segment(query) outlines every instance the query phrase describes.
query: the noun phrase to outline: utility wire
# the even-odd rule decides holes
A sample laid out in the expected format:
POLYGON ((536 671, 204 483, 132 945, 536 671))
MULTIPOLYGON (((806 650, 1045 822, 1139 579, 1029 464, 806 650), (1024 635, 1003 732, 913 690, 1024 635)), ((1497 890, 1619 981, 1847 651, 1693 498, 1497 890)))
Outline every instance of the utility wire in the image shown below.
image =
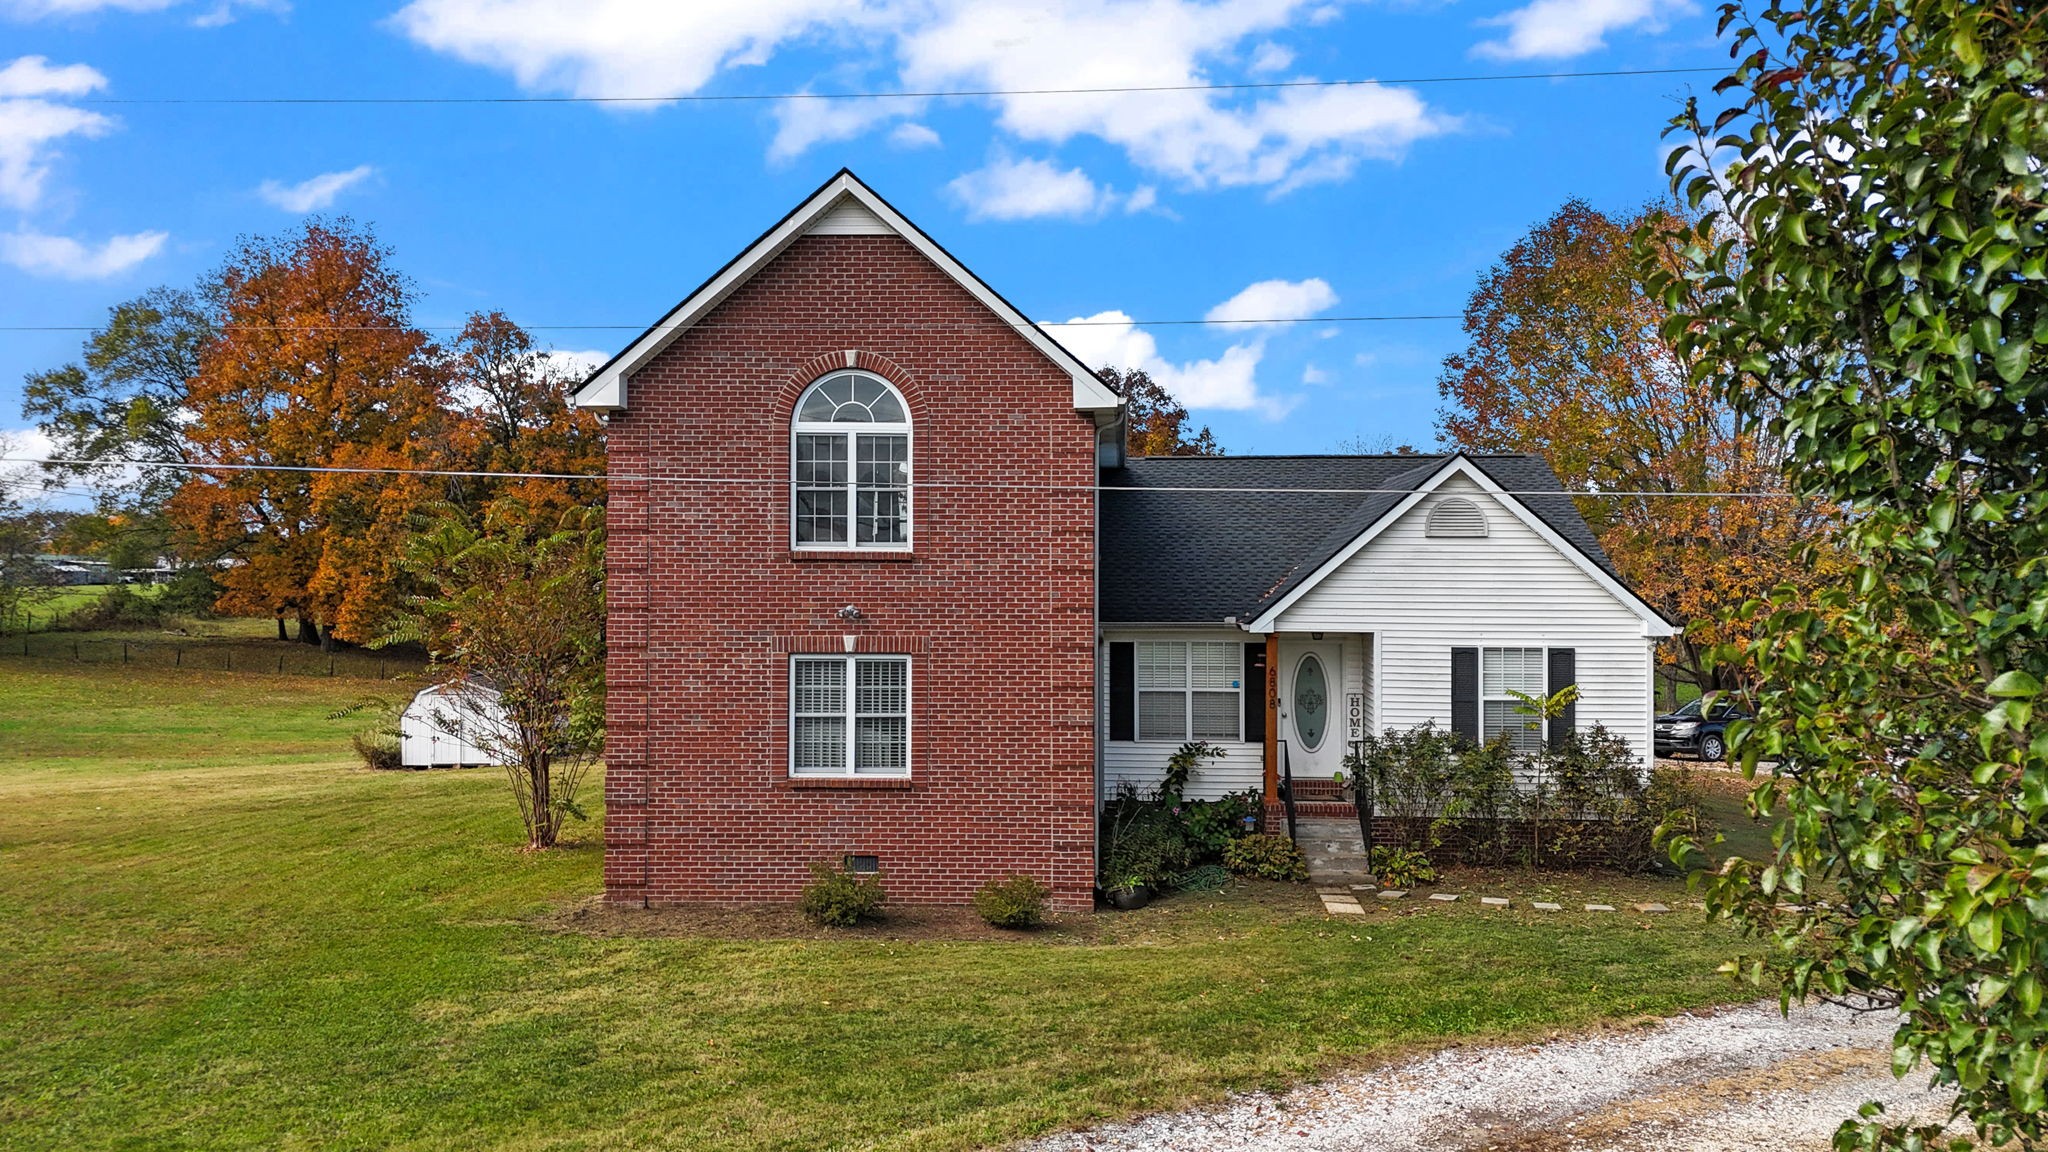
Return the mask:
MULTIPOLYGON (((1363 314, 1319 317, 1288 317, 1237 319, 1086 320, 1014 323, 992 317, 981 321, 890 321, 877 326, 892 329, 971 329, 999 326, 1021 330, 1031 328, 1203 326, 1250 327, 1295 324, 1462 320, 1461 314, 1363 314)), ((526 331, 624 331, 641 332, 714 329, 782 330, 809 328, 844 328, 845 321, 705 321, 691 324, 543 324, 518 326, 526 331)), ((213 331, 364 332, 461 331, 467 325, 291 325, 229 324, 214 327, 213 331)), ((0 332, 97 332, 104 326, 74 325, 0 325, 0 332)))
MULTIPOLYGON (((122 466, 199 471, 314 473, 460 478, 535 479, 575 481, 608 481, 787 488, 795 484, 792 480, 775 478, 586 473, 519 472, 476 470, 384 468, 208 462, 185 462, 62 458, 0 457, 0 463, 29 463, 56 466, 122 466)), ((1172 485, 1151 486, 1067 485, 1027 482, 923 480, 910 482, 906 488, 1090 492, 1337 495, 1414 494, 1416 488, 1287 487, 1172 485)), ((1502 494, 1520 497, 1726 497, 1772 499, 1790 498, 1790 493, 1763 491, 1569 490, 1562 489, 1502 490, 1502 494)), ((1417 462, 1440 454, 1417 454, 1417 462)))
POLYGON ((483 96, 255 97, 96 97, 73 100, 76 104, 129 106, 140 105, 262 106, 271 105, 536 105, 767 102, 791 100, 897 100, 922 99, 1274 90, 1681 75, 1727 72, 1726 66, 1500 74, 1471 74, 1396 78, 1264 81, 1046 88, 998 88, 909 91, 811 92, 612 96, 483 96))

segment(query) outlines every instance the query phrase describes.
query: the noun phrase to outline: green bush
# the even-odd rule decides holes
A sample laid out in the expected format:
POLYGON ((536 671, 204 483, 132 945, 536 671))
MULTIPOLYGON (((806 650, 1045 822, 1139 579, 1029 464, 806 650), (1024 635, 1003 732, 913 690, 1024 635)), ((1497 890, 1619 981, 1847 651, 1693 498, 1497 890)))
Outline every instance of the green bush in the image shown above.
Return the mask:
POLYGON ((814 862, 809 866, 814 880, 802 890, 799 908, 806 919, 816 924, 835 927, 851 927, 865 920, 877 919, 886 898, 879 873, 861 875, 848 872, 842 866, 824 862, 814 862))
POLYGON ((1371 856, 1371 866, 1374 874, 1386 888, 1407 889, 1432 883, 1438 879, 1438 875, 1428 856, 1421 851, 1391 846, 1374 847, 1371 856))
POLYGON ((1278 881, 1306 881, 1308 877, 1306 860, 1298 845, 1286 837, 1272 834, 1255 834, 1239 838, 1226 847, 1223 853, 1223 864, 1234 874, 1278 881))
POLYGON ((375 770, 398 770, 403 768, 400 740, 395 734, 379 730, 371 730, 354 734, 351 738, 351 743, 365 767, 375 770))
POLYGON ((1044 920, 1044 906, 1051 889, 1029 876, 1018 875, 1006 879, 989 881, 976 891, 973 900, 974 909, 987 923, 999 928, 1022 929, 1036 926, 1044 920))
POLYGON ((1263 806, 1257 790, 1230 794, 1216 801, 1188 801, 1166 792, 1142 799, 1127 785, 1103 807, 1101 822, 1102 866, 1097 880, 1105 888, 1123 885, 1132 880, 1154 886, 1196 865, 1219 862, 1229 842, 1248 833, 1263 806))

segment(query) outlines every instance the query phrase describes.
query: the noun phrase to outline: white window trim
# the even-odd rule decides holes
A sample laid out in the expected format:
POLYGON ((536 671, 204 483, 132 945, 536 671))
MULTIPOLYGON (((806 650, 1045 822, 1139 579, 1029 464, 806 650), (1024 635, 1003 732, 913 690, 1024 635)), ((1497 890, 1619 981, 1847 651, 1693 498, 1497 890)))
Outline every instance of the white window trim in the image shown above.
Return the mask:
POLYGON ((909 779, 912 774, 914 755, 914 695, 915 671, 911 656, 889 653, 843 653, 791 653, 787 671, 786 771, 791 778, 889 780, 909 779), (903 664, 905 681, 905 765, 901 772, 857 772, 857 702, 855 667, 860 660, 891 661, 903 664), (803 661, 835 661, 843 666, 845 711, 840 714, 845 723, 845 767, 838 771, 799 769, 795 763, 797 717, 796 704, 797 687, 796 668, 803 661))
MULTIPOLYGON (((1549 658, 1550 646, 1504 642, 1480 646, 1479 681, 1480 736, 1482 744, 1491 742, 1486 733, 1486 716, 1488 703, 1505 702, 1509 707, 1510 716, 1521 702, 1511 695, 1489 696, 1486 690, 1486 654, 1490 651, 1536 651, 1540 653, 1538 665, 1543 679, 1538 691, 1529 694, 1541 699, 1548 695, 1549 658)), ((1548 722, 1540 718, 1523 717, 1537 723, 1537 742, 1539 749, 1548 741, 1548 722)))
POLYGON ((795 417, 812 390, 831 379, 856 376, 872 380, 890 392, 908 417, 910 407, 901 390, 875 373, 842 368, 815 379, 799 393, 792 412, 788 464, 788 511, 790 548, 801 551, 841 552, 850 551, 898 552, 913 551, 915 536, 915 491, 916 445, 912 420, 899 423, 861 423, 802 421, 795 417), (796 475, 798 437, 805 435, 839 435, 847 441, 847 478, 845 487, 848 503, 847 540, 842 542, 803 543, 798 541, 797 510, 798 485, 796 475), (902 435, 906 441, 907 471, 904 492, 905 540, 900 543, 859 543, 858 538, 858 463, 857 436, 862 435, 902 435))
POLYGON ((1244 647, 1241 642, 1214 640, 1160 639, 1134 639, 1133 644, 1172 644, 1181 646, 1183 658, 1183 687, 1177 691, 1183 696, 1183 737, 1147 737, 1143 730, 1141 696, 1147 692, 1166 694, 1176 689, 1146 689, 1137 683, 1137 660, 1133 651, 1133 731, 1136 743, 1179 745, 1186 742, 1222 740, 1226 738, 1198 736, 1194 731, 1193 697, 1198 690, 1193 685, 1192 646, 1196 644, 1227 644, 1234 650, 1237 662, 1236 689, 1199 689, 1204 692, 1234 692, 1238 699, 1234 712, 1237 722, 1236 735, 1227 739, 1235 743, 1243 743, 1245 675, 1244 647))

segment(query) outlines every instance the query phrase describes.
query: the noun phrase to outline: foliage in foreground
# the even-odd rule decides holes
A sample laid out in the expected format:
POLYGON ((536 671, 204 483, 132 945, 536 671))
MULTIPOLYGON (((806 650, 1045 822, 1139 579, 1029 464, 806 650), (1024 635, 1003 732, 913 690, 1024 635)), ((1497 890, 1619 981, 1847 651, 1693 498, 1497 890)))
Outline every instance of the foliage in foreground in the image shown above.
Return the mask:
POLYGON ((886 899, 879 872, 864 875, 851 872, 842 864, 819 861, 811 864, 812 881, 803 888, 798 909, 811 923, 834 927, 852 927, 862 922, 879 918, 886 899))
POLYGON ((1017 929, 1032 928, 1043 922, 1045 903, 1050 894, 1050 888, 1033 878, 1021 875, 990 881, 977 890, 973 898, 973 906, 984 921, 995 927, 1017 929))
POLYGON ((1540 866, 1610 865, 1625 869, 1646 869, 1654 863, 1653 833, 1660 823, 1699 828, 1701 797, 1683 769, 1646 770, 1636 749, 1598 724, 1549 742, 1534 753, 1518 752, 1504 736, 1480 746, 1427 722, 1409 729, 1368 734, 1345 763, 1370 794, 1375 815, 1391 824, 1403 847, 1470 864, 1540 866))
POLYGON ((1268 880, 1291 882, 1305 882, 1309 877, 1306 860, 1300 846, 1284 835, 1260 833, 1241 837, 1231 842, 1222 853, 1222 865, 1236 875, 1268 880))
POLYGON ((1261 810, 1259 794, 1251 791, 1228 794, 1215 801, 1188 800, 1183 797, 1196 772, 1225 753, 1217 746, 1200 740, 1181 745, 1171 757, 1159 786, 1150 796, 1141 796, 1127 783, 1104 805, 1100 820, 1099 885, 1105 889, 1132 886, 1158 886, 1193 868, 1220 862, 1228 845, 1251 830, 1261 810))
MULTIPOLYGON (((1855 566, 1814 610, 1780 592, 1741 613, 1755 636, 1747 654, 1762 677, 1758 719, 1732 741, 1744 771, 1779 762, 1753 794, 1756 810, 1778 816, 1772 856, 1700 876, 1710 910, 1732 914, 1760 943, 1738 971, 1788 997, 1866 998, 1902 1008, 1893 1065, 1902 1074, 1924 1059, 1990 1144, 2048 1142, 2048 1023, 2040 1013, 2048 954, 2048 731, 2034 714, 2048 676, 2048 308, 2048 11, 2016 0, 1833 0, 1800 7, 1727 5, 1722 26, 1738 64, 1717 89, 1732 99, 1719 114, 1690 106, 1673 127, 1690 148, 1673 153, 1674 186, 1704 212, 1685 270, 1665 285, 1676 312, 1665 334, 1695 356, 1701 378, 1746 413, 1772 412, 1794 491, 1847 508, 1844 540, 1855 566)), ((1901 1130, 1875 1116, 1845 1123, 1837 1147, 1922 1147, 1938 1140, 1933 1129, 1901 1130)))
POLYGON ((1372 872, 1386 888, 1409 889, 1433 882, 1439 877, 1427 854, 1413 849, 1389 845, 1376 847, 1372 850, 1370 863, 1372 872))
POLYGON ((583 776, 602 749, 604 684, 604 524, 602 508, 566 512, 555 532, 530 536, 523 507, 499 508, 477 530, 452 511, 432 530, 413 539, 403 567, 429 593, 414 599, 388 639, 424 641, 436 665, 452 672, 452 691, 441 697, 449 710, 430 713, 431 723, 484 749, 505 768, 532 848, 552 848, 567 817, 583 818, 576 797, 583 776))

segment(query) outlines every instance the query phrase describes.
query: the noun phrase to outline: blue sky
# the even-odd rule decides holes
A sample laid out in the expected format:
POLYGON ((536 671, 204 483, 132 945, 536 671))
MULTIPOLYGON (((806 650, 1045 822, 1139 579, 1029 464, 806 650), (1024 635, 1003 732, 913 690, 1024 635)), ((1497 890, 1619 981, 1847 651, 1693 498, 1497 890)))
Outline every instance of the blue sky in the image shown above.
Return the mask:
MULTIPOLYGON (((852 168, 1029 315, 1041 321, 1456 313, 1497 254, 1570 196, 1622 211, 1662 192, 1660 130, 1686 92, 1705 91, 1713 75, 1283 89, 832 102, 372 106, 112 104, 105 99, 314 96, 654 96, 1158 85, 1713 66, 1722 60, 1705 4, 1668 0, 1341 3, 1324 0, 472 0, 322 4, 216 0, 0 0, 0 325, 95 325, 109 306, 156 284, 189 285, 217 265, 238 234, 289 231, 308 210, 346 214, 373 225, 421 290, 420 323, 454 326, 472 309, 501 308, 564 353, 608 353, 631 335, 546 326, 649 323, 841 165, 852 168)), ((1058 333, 1089 360, 1145 366, 1178 391, 1232 452, 1318 452, 1352 438, 1433 443, 1438 363, 1463 344, 1455 321, 1270 326, 1095 326, 1058 333)), ((76 358, 79 334, 0 332, 0 430, 20 427, 21 376, 76 358)))

